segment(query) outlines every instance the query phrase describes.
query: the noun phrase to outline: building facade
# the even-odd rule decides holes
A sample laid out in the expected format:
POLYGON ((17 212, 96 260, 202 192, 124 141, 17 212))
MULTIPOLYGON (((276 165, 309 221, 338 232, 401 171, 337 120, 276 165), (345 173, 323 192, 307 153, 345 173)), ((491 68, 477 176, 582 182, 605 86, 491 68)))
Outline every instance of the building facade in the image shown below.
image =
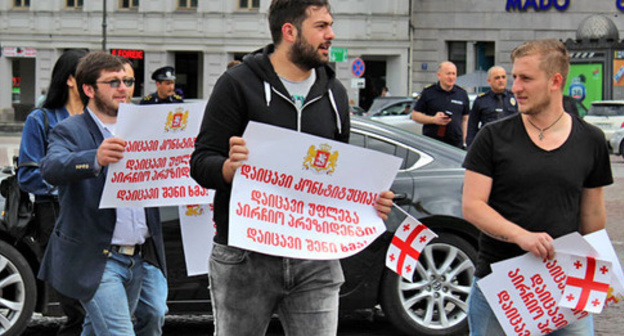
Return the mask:
MULTIPOLYGON (((215 82, 224 70, 227 63, 259 48, 271 41, 267 23, 268 0, 0 0, 0 120, 22 120, 49 83, 52 67, 61 53, 68 49, 105 50, 133 59, 137 80, 136 98, 155 91, 155 84, 150 78, 152 71, 164 65, 176 67, 177 85, 187 98, 207 99, 215 82)), ((436 81, 437 64, 445 59, 457 63, 459 75, 485 70, 496 63, 511 71, 510 53, 513 48, 528 39, 549 38, 574 41, 578 36, 579 25, 590 16, 598 14, 611 19, 619 36, 623 31, 624 0, 579 1, 567 0, 475 0, 467 1, 445 0, 333 0, 331 4, 335 22, 336 39, 333 47, 347 50, 347 57, 334 63, 338 77, 348 89, 352 104, 367 108, 385 85, 393 95, 409 95, 436 81), (359 58, 364 61, 365 69, 353 69, 354 61, 359 58)), ((598 70, 602 81, 615 76, 624 64, 624 51, 617 36, 614 49, 596 53, 589 47, 586 52, 574 52, 573 63, 583 63, 593 78, 598 70), (601 62, 600 69, 590 66, 601 62)), ((601 98, 624 98, 624 69, 621 82, 614 82, 612 87, 602 86, 601 98)), ((577 81, 589 78, 584 75, 574 77, 577 81)), ((602 41, 601 46, 610 45, 614 41, 602 41)))
MULTIPOLYGON (((618 33, 622 36, 624 9, 624 0, 577 1, 569 0, 477 0, 465 1, 443 0, 413 0, 413 76, 412 89, 419 92, 425 86, 437 80, 436 76, 437 64, 442 60, 451 60, 457 64, 459 75, 487 69, 493 65, 501 65, 510 72, 511 68, 510 52, 517 46, 527 40, 533 39, 552 38, 564 41, 577 39, 579 27, 586 19, 594 15, 601 15, 613 22, 618 33)), ((614 77, 621 66, 615 59, 611 64, 597 60, 592 60, 589 56, 598 57, 595 48, 590 46, 582 52, 572 53, 572 66, 570 80, 574 79, 582 64, 586 65, 587 70, 592 72, 591 77, 595 77, 599 69, 601 79, 609 84, 607 78, 614 77)), ((624 98, 624 79, 610 90, 603 85, 604 91, 599 95, 601 99, 624 98)), ((620 45, 618 37, 615 41, 604 41, 597 45, 612 44, 620 45)), ((617 57, 617 47, 610 51, 617 57)), ((599 31, 605 27, 592 27, 599 31)))
MULTIPOLYGON (((136 97, 155 91, 155 84, 150 77, 153 70, 165 65, 176 67, 176 86, 182 89, 186 98, 207 99, 217 79, 226 68, 226 64, 271 42, 267 21, 267 11, 271 0, 0 0, 0 120, 23 120, 39 95, 49 84, 52 67, 60 54, 69 49, 104 50, 133 59, 137 80, 136 97)), ((353 104, 358 105, 361 99, 370 100, 385 84, 396 95, 406 95, 408 86, 410 37, 409 32, 410 2, 405 0, 376 1, 372 0, 343 0, 330 2, 335 21, 334 27, 337 37, 332 46, 347 49, 347 57, 335 63, 338 77, 348 89, 353 104), (352 72, 351 65, 357 57, 366 61, 366 69, 360 81, 352 72)))

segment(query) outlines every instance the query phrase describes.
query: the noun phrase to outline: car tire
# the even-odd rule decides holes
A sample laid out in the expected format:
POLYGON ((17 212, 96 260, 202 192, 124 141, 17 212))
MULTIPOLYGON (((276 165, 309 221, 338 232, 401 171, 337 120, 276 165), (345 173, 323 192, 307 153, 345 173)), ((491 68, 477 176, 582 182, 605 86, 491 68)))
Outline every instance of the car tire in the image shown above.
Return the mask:
POLYGON ((442 232, 438 237, 428 244, 420 255, 419 262, 414 274, 413 283, 407 281, 393 271, 386 269, 382 280, 380 294, 380 303, 385 316, 396 328, 407 335, 454 335, 468 329, 467 312, 467 303, 476 263, 477 251, 470 243, 458 236, 442 232))
POLYGON ((37 292, 35 277, 26 259, 12 246, 3 241, 0 241, 0 335, 5 336, 12 336, 20 335, 26 328, 31 318, 35 308, 37 292))

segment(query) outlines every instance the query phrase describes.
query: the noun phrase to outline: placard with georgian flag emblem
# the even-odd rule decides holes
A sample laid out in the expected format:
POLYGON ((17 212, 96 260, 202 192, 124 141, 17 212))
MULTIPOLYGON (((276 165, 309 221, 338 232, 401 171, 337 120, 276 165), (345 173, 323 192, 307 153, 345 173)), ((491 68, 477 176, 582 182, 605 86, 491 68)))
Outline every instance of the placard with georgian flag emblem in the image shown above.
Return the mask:
POLYGON ((426 245, 433 239, 437 237, 435 233, 429 229, 415 218, 406 213, 407 217, 397 229, 386 254, 386 266, 407 280, 411 282, 417 265, 420 254, 426 245))
POLYGON ((612 262, 587 256, 570 255, 570 264, 567 269, 568 270, 564 292, 559 303, 560 306, 578 310, 584 310, 593 313, 601 313, 606 301, 613 274, 612 262))

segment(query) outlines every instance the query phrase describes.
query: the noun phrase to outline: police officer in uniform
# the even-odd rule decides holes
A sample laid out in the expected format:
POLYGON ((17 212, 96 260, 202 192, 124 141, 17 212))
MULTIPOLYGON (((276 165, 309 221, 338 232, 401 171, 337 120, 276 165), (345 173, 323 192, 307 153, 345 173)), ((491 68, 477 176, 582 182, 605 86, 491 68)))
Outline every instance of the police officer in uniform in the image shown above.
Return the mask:
POLYGON ((455 84, 457 77, 457 67, 451 62, 442 62, 438 67, 437 75, 439 82, 425 87, 421 95, 415 104, 411 116, 412 120, 423 124, 423 134, 438 140, 460 148, 464 146, 469 110, 469 101, 468 96, 465 90, 455 84))
POLYGON ((488 83, 490 84, 491 90, 478 96, 475 101, 469 116, 468 129, 466 143, 470 145, 481 127, 488 123, 513 114, 518 113, 517 104, 512 92, 506 89, 507 83, 507 77, 505 69, 499 66, 493 66, 488 71, 488 83))
POLYGON ((175 86, 175 72, 173 67, 169 66, 165 66, 155 70, 151 77, 156 83, 157 91, 151 94, 146 96, 140 101, 140 105, 158 104, 177 103, 183 103, 183 98, 174 92, 175 86))

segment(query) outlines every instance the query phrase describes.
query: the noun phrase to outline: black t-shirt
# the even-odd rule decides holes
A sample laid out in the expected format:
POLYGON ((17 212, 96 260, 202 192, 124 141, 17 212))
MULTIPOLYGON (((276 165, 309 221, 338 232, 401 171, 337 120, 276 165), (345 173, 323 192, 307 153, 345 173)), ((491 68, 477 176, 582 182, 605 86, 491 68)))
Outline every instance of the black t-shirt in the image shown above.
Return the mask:
POLYGON ((468 95, 465 90, 456 85, 449 91, 445 91, 440 86, 440 82, 426 87, 414 105, 414 110, 432 116, 436 115, 436 113, 448 111, 452 113, 451 121, 447 126, 429 125, 423 125, 423 134, 454 146, 462 147, 463 137, 461 126, 463 116, 468 114, 470 110, 468 99, 468 95))
MULTIPOLYGON (((613 183, 608 151, 604 135, 601 131, 578 118, 573 118, 573 127, 570 135, 563 145, 553 151, 545 151, 534 144, 525 130, 520 113, 485 126, 477 135, 467 154, 463 166, 467 169, 492 178, 492 187, 488 204, 505 218, 530 231, 548 232, 554 239, 580 229, 580 202, 583 189, 599 187, 613 183)), ((519 246, 494 239, 482 233, 479 240, 479 251, 476 276, 483 277, 491 273, 490 264, 521 255, 525 253, 519 246)))
POLYGON ((452 113, 451 122, 445 126, 440 126, 432 124, 423 125, 423 134, 436 139, 461 148, 463 140, 462 123, 462 116, 469 114, 469 100, 466 91, 462 88, 456 85, 449 91, 442 90, 438 82, 425 88, 419 98, 416 102, 413 109, 426 115, 433 116, 438 112, 443 112, 448 111, 452 113))

